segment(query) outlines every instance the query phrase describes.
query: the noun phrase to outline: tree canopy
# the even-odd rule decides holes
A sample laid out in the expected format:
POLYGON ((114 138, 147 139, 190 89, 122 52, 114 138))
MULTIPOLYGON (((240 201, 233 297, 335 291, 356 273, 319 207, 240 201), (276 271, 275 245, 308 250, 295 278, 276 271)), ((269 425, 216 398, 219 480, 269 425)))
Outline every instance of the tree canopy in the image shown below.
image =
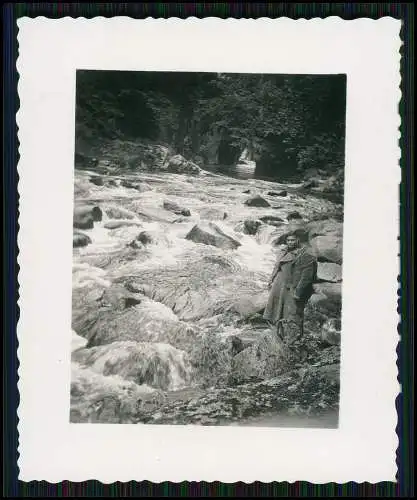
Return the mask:
POLYGON ((90 139, 125 138, 131 140, 149 140, 169 145, 177 152, 207 163, 234 164, 245 149, 256 162, 260 173, 270 176, 293 175, 315 167, 331 173, 344 168, 344 153, 346 81, 345 75, 300 75, 157 72, 101 71, 81 70, 77 72, 77 93, 76 130, 77 138, 90 139))

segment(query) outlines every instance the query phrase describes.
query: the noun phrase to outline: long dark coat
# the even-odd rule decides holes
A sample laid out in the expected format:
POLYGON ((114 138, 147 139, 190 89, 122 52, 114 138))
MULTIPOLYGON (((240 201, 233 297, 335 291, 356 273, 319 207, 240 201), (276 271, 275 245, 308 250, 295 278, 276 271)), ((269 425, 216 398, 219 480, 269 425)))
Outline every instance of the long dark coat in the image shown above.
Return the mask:
POLYGON ((315 257, 309 253, 306 247, 292 251, 280 251, 271 277, 272 285, 267 305, 265 309, 263 318, 276 325, 280 320, 285 320, 294 322, 302 329, 304 314, 304 309, 307 302, 313 292, 313 284, 315 280, 317 271, 317 261, 315 257), (293 296, 300 297, 297 299, 293 296))

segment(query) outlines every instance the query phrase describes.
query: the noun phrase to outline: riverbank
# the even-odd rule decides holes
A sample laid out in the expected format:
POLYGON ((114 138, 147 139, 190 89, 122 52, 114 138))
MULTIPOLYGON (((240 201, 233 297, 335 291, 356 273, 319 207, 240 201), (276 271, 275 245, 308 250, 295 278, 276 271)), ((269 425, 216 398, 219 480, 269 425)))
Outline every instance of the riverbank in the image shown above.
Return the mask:
MULTIPOLYGON (((93 167, 75 170, 75 228, 73 268, 73 337, 71 403, 72 422, 139 423, 193 423, 223 425, 241 422, 245 425, 285 425, 284 415, 320 420, 320 415, 337 412, 338 402, 340 341, 341 271, 342 224, 340 220, 341 205, 299 190, 297 186, 257 179, 240 179, 204 171, 184 172, 143 168, 137 172, 114 164, 109 158, 100 158, 93 167), (320 271, 314 294, 306 309, 306 325, 309 354, 305 364, 299 367, 289 366, 283 349, 275 335, 260 318, 268 292, 267 284, 275 259, 277 243, 294 224, 304 226, 309 243, 320 255, 320 271)), ((326 416, 322 418, 323 427, 333 426, 326 416)))

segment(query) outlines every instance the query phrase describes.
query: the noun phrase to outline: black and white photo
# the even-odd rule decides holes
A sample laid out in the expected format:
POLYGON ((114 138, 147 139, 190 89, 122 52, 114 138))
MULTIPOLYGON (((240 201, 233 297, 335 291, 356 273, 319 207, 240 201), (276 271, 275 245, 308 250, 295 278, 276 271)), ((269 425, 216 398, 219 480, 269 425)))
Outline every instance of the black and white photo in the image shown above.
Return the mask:
POLYGON ((337 17, 310 19, 135 19, 117 16, 112 18, 20 18, 18 24, 18 199, 17 270, 19 315, 17 320, 19 477, 22 481, 79 482, 94 479, 103 483, 138 481, 256 482, 365 483, 395 480, 399 420, 395 400, 402 389, 398 379, 398 232, 401 124, 400 21, 390 18, 346 21, 337 17))
POLYGON ((312 427, 337 427, 338 418, 342 292, 344 166, 345 141, 346 75, 305 75, 100 71, 77 71, 76 106, 73 262, 71 423, 146 423, 312 427))

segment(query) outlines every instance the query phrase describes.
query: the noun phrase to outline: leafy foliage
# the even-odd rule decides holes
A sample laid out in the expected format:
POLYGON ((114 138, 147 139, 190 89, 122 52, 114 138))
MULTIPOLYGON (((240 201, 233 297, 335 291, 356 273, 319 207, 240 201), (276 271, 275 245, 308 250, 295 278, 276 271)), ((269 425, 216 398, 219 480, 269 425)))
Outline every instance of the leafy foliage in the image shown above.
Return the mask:
POLYGON ((178 153, 207 162, 232 164, 236 162, 243 150, 249 151, 249 156, 256 160, 260 173, 270 176, 296 175, 312 168, 321 168, 333 174, 344 167, 345 75, 278 75, 155 72, 79 71, 77 75, 77 139, 92 140, 123 138, 130 140, 147 139, 171 146, 178 153))

